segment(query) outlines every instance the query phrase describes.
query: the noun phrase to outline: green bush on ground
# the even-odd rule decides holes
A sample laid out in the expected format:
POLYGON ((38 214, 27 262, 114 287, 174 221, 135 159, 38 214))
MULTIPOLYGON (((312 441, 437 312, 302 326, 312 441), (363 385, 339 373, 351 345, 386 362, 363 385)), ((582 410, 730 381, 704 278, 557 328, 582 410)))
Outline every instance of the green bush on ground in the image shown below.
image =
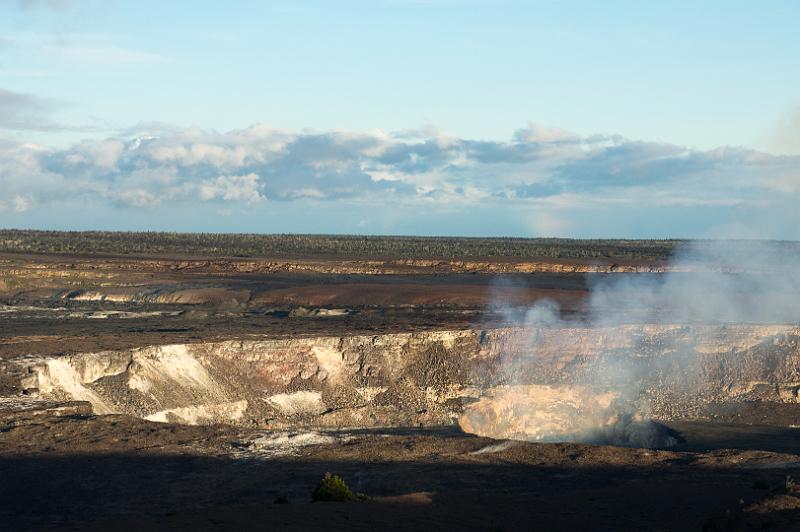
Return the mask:
POLYGON ((324 501, 338 502, 361 501, 369 499, 365 495, 360 493, 354 494, 340 476, 326 472, 323 478, 315 489, 312 495, 313 502, 324 501))

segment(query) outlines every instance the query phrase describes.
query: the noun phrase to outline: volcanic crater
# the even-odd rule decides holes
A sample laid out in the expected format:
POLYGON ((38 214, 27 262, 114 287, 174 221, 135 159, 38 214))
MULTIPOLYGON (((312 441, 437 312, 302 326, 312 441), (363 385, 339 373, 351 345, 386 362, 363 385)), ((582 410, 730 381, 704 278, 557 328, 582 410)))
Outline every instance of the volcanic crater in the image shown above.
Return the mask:
POLYGON ((192 528, 216 520, 230 527, 289 521, 298 528, 355 523, 393 530, 433 523, 435 528, 478 529, 536 523, 543 528, 588 524, 578 507, 589 507, 598 530, 653 522, 654 513, 630 514, 621 501, 630 496, 657 514, 653 501, 668 494, 687 510, 680 515, 659 515, 663 528, 789 526, 800 510, 800 497, 786 478, 800 473, 800 448, 793 441, 800 422, 800 325, 790 320, 683 320, 664 305, 614 308, 592 296, 595 286, 631 276, 656 279, 682 267, 663 263, 533 260, 355 260, 332 257, 308 259, 195 259, 164 257, 90 257, 7 253, 0 258, 0 469, 6 479, 0 516, 18 528, 85 529, 157 527, 192 528), (370 502, 338 508, 306 505, 316 477, 332 468, 373 498, 370 502), (548 513, 554 504, 577 510, 558 522, 548 513), (271 504, 280 493, 298 503, 283 509, 271 504), (548 319, 530 312, 548 300, 548 319), (511 509, 525 502, 536 509, 527 515, 511 509), (714 495, 705 491, 722 480, 729 486, 714 495), (601 495, 598 488, 609 481, 619 487, 601 495), (205 478, 226 486, 213 492, 205 478), (400 528, 396 516, 413 514, 400 528), (757 480, 770 489, 752 489, 757 480), (443 514, 463 512, 448 521, 443 514))

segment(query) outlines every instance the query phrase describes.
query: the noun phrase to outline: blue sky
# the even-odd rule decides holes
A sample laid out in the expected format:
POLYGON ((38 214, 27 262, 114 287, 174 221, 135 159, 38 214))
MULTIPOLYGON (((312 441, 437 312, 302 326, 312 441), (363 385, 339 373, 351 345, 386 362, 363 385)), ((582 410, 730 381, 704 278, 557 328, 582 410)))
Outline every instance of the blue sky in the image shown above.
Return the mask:
POLYGON ((318 232, 600 237, 737 237, 800 238, 795 206, 800 198, 800 5, 796 2, 641 2, 400 0, 255 2, 76 0, 25 0, 0 3, 0 226, 15 227, 274 232, 318 232))

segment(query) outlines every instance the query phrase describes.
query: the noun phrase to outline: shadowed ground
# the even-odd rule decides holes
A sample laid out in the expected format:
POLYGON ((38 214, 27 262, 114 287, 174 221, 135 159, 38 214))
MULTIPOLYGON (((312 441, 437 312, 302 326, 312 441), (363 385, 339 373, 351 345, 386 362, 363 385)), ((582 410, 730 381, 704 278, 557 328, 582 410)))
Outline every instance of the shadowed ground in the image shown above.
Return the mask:
POLYGON ((463 434, 454 429, 363 431, 333 434, 335 441, 280 452, 244 447, 249 432, 226 427, 195 427, 155 424, 120 416, 41 418, 0 428, 0 516, 9 529, 122 530, 340 529, 362 530, 572 530, 710 530, 749 529, 793 530, 800 515, 800 493, 796 493, 786 475, 800 475, 800 458, 795 429, 683 423, 674 426, 687 441, 673 450, 651 450, 569 444, 500 443, 463 434), (342 475, 352 488, 374 498, 364 503, 310 503, 310 494, 327 470, 342 475), (272 503, 283 494, 290 502, 286 505, 272 503))

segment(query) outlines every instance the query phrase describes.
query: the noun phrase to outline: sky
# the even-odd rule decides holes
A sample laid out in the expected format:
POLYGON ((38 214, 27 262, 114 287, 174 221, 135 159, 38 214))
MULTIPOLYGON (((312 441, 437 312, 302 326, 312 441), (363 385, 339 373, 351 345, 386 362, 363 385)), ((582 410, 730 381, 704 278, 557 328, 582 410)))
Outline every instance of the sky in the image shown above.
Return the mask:
POLYGON ((509 0, 236 1, 0 0, 0 227, 82 230, 86 229, 290 233, 332 233, 613 238, 800 238, 800 31, 799 1, 637 2, 633 1, 509 0))

